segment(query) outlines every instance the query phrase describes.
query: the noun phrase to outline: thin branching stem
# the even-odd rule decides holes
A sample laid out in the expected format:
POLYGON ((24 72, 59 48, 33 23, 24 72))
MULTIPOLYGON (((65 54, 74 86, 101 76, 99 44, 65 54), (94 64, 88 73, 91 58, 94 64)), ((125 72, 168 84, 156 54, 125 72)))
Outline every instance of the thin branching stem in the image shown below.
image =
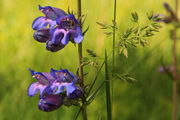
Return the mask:
MULTIPOLYGON (((78 48, 79 62, 80 77, 80 80, 81 78, 80 85, 84 91, 84 84, 83 71, 82 60, 83 56, 82 51, 82 43, 80 43, 79 45, 78 43, 78 48)), ((86 104, 86 100, 85 95, 83 95, 82 100, 82 114, 83 120, 87 120, 87 117, 86 106, 87 108, 86 104)), ((77 0, 78 7, 77 5, 78 9, 78 15, 79 25, 82 29, 82 22, 81 17, 82 19, 81 12, 82 12, 81 9, 81 0, 77 0)))
MULTIPOLYGON (((105 60, 104 60, 101 65, 98 71, 97 72, 97 73, 94 80, 93 81, 90 87, 88 93, 87 91, 87 96, 89 96, 90 92, 91 94, 92 89, 94 86, 96 82, 101 71, 105 63, 105 60)), ((113 50, 108 54, 107 58, 110 58, 108 57, 112 54, 113 50)))
MULTIPOLYGON (((173 78, 173 105, 172 116, 172 120, 177 120, 178 103, 178 80, 177 65, 177 52, 176 48, 177 50, 177 44, 176 46, 177 40, 177 29, 178 28, 174 27, 172 39, 173 39, 173 45, 172 49, 173 59, 173 72, 172 70, 173 78)), ((176 0, 175 5, 175 13, 177 19, 178 17, 178 0, 176 0)))
POLYGON ((76 115, 74 120, 77 120, 80 113, 82 109, 81 107, 80 107, 76 115))

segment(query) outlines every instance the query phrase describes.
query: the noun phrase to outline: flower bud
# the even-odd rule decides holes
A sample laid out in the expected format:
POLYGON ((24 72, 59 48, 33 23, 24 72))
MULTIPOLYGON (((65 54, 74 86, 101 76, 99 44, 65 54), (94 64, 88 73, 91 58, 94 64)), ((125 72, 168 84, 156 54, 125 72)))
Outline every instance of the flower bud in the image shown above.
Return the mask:
POLYGON ((49 34, 50 29, 46 28, 42 28, 44 29, 40 29, 35 32, 33 36, 35 40, 37 40, 39 42, 45 42, 50 39, 50 32, 49 34))
POLYGON ((52 51, 50 52, 55 52, 65 47, 65 45, 59 44, 61 45, 54 44, 50 41, 47 41, 46 46, 47 50, 52 51))

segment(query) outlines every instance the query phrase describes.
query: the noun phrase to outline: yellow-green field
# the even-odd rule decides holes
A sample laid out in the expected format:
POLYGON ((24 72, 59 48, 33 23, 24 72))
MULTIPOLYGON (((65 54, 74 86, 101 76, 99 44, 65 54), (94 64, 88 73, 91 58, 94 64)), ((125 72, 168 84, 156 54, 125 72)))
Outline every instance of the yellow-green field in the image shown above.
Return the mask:
MULTIPOLYGON (((30 83, 35 82, 29 73, 28 68, 38 71, 42 71, 49 72, 50 68, 58 69, 65 68, 75 73, 78 66, 78 60, 77 47, 70 43, 65 48, 58 52, 52 53, 45 49, 45 44, 39 43, 33 39, 33 31, 31 27, 32 21, 37 17, 43 15, 38 9, 38 5, 58 7, 67 11, 68 7, 76 13, 77 7, 77 0, 0 0, 0 80, 0 120, 74 120, 78 109, 77 107, 66 107, 64 106, 54 112, 46 113, 39 110, 37 106, 38 102, 38 95, 32 98, 27 97, 27 89, 30 83)), ((172 60, 171 50, 172 42, 169 37, 169 30, 173 28, 170 25, 166 26, 162 24, 163 28, 155 36, 150 39, 148 39, 149 43, 147 47, 129 48, 129 58, 116 54, 116 70, 120 73, 127 72, 131 73, 133 77, 137 79, 137 83, 130 84, 120 81, 114 81, 113 98, 113 120, 171 120, 172 102, 172 81, 165 75, 158 73, 158 68, 161 64, 162 55, 166 64, 171 64, 172 60)), ((86 49, 91 49, 95 51, 99 57, 103 57, 105 47, 109 52, 112 48, 112 37, 106 37, 96 22, 111 23, 113 16, 113 0, 82 0, 82 12, 87 15, 84 28, 90 27, 89 31, 86 34, 83 43, 83 53, 86 57, 86 49)), ((119 29, 117 33, 117 41, 119 38, 121 33, 132 25, 131 18, 131 12, 135 11, 139 13, 140 19, 144 23, 146 16, 146 12, 153 11, 156 13, 166 13, 162 5, 163 0, 117 0, 117 21, 119 29)), ((105 91, 105 87, 100 91, 94 102, 88 106, 87 111, 89 120, 106 120, 106 106, 105 91)), ((84 71, 89 73, 85 78, 85 83, 90 84, 93 79, 96 72, 95 68, 86 67, 84 71)), ((102 70, 96 85, 97 87, 104 79, 104 74, 102 70)), ((172 5, 174 5, 174 0, 165 0, 172 5)), ((178 49, 178 53, 180 53, 180 49, 178 49)), ((79 115, 79 120, 82 118, 79 115)))

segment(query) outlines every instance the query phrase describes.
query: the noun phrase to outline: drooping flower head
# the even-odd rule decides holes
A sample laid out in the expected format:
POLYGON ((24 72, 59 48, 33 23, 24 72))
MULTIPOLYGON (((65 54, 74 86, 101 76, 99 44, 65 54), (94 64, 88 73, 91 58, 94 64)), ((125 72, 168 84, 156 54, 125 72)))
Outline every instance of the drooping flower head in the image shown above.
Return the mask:
POLYGON ((50 52, 55 52, 65 47, 68 43, 70 41, 73 43, 78 43, 82 42, 83 38, 82 30, 81 29, 78 25, 79 23, 77 19, 71 14, 66 14, 63 10, 49 6, 43 7, 39 6, 39 10, 43 12, 45 16, 41 16, 35 19, 32 25, 32 28, 37 31, 34 34, 34 39, 38 41, 39 42, 46 42, 46 46, 47 50, 52 51, 50 52))
POLYGON ((77 85, 78 77, 72 73, 65 69, 59 70, 50 69, 52 70, 48 73, 35 72, 35 71, 29 69, 31 73, 32 77, 37 79, 37 82, 31 84, 28 89, 28 96, 32 97, 33 96, 38 93, 40 93, 39 109, 43 111, 51 111, 56 109, 62 105, 63 104, 63 100, 66 96, 69 99, 79 99, 82 95, 82 89, 77 85))

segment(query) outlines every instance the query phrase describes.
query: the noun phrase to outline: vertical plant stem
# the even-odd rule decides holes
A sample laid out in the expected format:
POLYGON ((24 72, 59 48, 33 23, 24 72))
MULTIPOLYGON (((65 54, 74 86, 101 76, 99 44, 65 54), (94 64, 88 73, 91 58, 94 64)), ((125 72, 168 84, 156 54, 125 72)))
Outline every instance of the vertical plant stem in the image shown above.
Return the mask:
MULTIPOLYGON (((177 65, 177 52, 176 48, 177 38, 177 29, 178 28, 174 27, 173 34, 173 39, 172 37, 173 41, 173 46, 172 50, 173 58, 173 72, 172 70, 173 78, 173 107, 172 116, 172 120, 177 120, 178 103, 178 80, 177 65)), ((178 0, 176 0, 175 5, 175 14, 178 19, 178 0)))
MULTIPOLYGON (((114 14, 113 18, 114 16, 113 21, 113 27, 114 25, 113 32, 113 41, 112 39, 113 43, 113 52, 112 55, 113 53, 112 58, 112 77, 114 76, 113 72, 114 73, 115 62, 114 58, 115 60, 115 49, 116 35, 116 5, 117 1, 115 0, 114 1, 114 9, 113 14, 114 12, 113 16, 114 14)), ((114 84, 112 81, 112 89, 111 87, 112 91, 112 104, 113 102, 114 93, 113 95, 114 92, 114 84)), ((112 106, 112 111, 113 109, 113 104, 112 106)))
POLYGON ((173 109, 172 116, 172 120, 177 120, 177 112, 178 98, 178 90, 177 92, 178 88, 178 80, 177 67, 177 63, 176 48, 176 32, 177 32, 175 28, 173 31, 173 51, 172 49, 173 55, 173 72, 172 70, 173 76, 173 109))
MULTIPOLYGON (((84 84, 83 71, 82 60, 83 56, 82 51, 82 43, 79 43, 78 46, 78 50, 79 60, 79 64, 80 76, 81 82, 80 80, 80 85, 84 91, 84 84)), ((82 100, 82 116, 83 120, 87 120, 86 104, 86 100, 85 95, 83 95, 82 100)), ((77 0, 78 14, 79 25, 82 30, 82 26, 81 13, 81 0, 77 0)))
POLYGON ((108 120, 112 120, 112 116, 111 101, 111 96, 110 92, 111 94, 110 90, 110 86, 109 75, 108 66, 108 62, 107 53, 105 49, 105 73, 106 87, 106 100, 107 104, 106 102, 107 106, 107 114, 108 120))
POLYGON ((116 34, 116 0, 114 0, 114 15, 113 22, 114 26, 113 31, 113 71, 114 69, 114 64, 115 52, 115 48, 116 34))

